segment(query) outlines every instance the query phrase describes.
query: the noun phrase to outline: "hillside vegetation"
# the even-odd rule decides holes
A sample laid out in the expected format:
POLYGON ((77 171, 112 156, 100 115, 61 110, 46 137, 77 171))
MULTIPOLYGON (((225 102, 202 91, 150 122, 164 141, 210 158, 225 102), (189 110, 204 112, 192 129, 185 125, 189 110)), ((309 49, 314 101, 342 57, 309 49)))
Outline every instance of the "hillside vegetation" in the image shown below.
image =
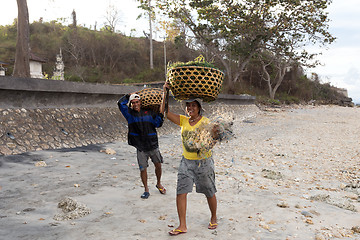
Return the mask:
MULTIPOLYGON (((154 51, 154 69, 149 68, 149 38, 139 38, 131 37, 103 30, 96 31, 80 26, 65 26, 56 21, 46 22, 37 21, 30 24, 30 40, 31 52, 47 60, 42 69, 51 78, 55 64, 55 58, 61 49, 65 66, 65 80, 95 83, 118 84, 160 82, 165 80, 164 42, 153 41, 154 51)), ((261 68, 257 60, 252 60, 249 65, 244 75, 235 85, 235 91, 231 90, 224 84, 222 93, 247 94, 257 96, 258 101, 276 103, 292 103, 307 102, 311 100, 317 100, 327 103, 335 103, 344 97, 328 84, 323 84, 315 73, 310 79, 304 75, 302 68, 294 64, 286 74, 284 80, 278 90, 275 100, 269 100, 267 84, 261 77, 261 68)), ((14 60, 16 44, 16 22, 12 25, 0 26, 0 61, 11 63, 7 71, 7 75, 11 75, 14 60)), ((166 41, 166 62, 191 61, 200 55, 207 56, 205 52, 187 46, 186 42, 179 38, 174 41, 166 41)), ((213 62, 220 69, 224 69, 220 62, 213 62)))

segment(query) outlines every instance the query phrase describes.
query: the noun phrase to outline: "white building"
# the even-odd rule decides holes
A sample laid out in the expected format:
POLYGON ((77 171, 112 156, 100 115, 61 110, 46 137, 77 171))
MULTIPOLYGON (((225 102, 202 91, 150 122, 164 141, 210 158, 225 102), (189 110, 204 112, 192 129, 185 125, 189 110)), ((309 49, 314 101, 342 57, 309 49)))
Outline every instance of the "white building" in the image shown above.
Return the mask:
POLYGON ((6 71, 7 69, 5 67, 10 64, 0 61, 0 76, 5 76, 6 75, 6 71))
POLYGON ((31 78, 44 78, 44 76, 42 72, 42 64, 47 62, 46 61, 46 60, 39 57, 32 53, 30 53, 29 63, 30 65, 30 74, 31 78))

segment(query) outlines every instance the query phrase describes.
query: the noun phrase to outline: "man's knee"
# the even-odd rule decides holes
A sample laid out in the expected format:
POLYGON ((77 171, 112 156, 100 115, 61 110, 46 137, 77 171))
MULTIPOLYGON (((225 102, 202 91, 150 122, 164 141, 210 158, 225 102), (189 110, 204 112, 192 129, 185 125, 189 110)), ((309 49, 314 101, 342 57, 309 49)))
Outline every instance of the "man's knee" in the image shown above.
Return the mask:
POLYGON ((162 170, 161 169, 162 167, 160 162, 156 163, 154 163, 156 169, 162 170))

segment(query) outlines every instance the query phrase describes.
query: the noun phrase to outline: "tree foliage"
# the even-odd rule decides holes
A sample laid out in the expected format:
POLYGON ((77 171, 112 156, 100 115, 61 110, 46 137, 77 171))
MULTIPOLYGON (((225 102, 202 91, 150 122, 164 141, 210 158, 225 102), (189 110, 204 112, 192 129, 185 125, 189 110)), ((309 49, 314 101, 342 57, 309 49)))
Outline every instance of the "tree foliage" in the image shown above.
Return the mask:
MULTIPOLYGON (((99 82, 106 83, 119 83, 135 81, 141 82, 160 81, 164 81, 164 57, 163 42, 154 41, 154 70, 148 71, 149 55, 149 48, 148 39, 144 38, 136 38, 130 37, 117 33, 115 34, 108 31, 96 31, 80 26, 73 28, 73 24, 66 26, 57 21, 45 22, 39 20, 30 24, 30 43, 32 47, 32 52, 41 57, 49 61, 43 65, 43 71, 47 73, 51 78, 55 65, 55 58, 61 47, 65 66, 65 79, 72 81, 99 82)), ((11 63, 14 59, 16 42, 17 25, 15 20, 14 24, 6 26, 0 26, 0 60, 11 63)), ((188 48, 184 48, 180 50, 173 43, 167 42, 167 59, 174 61, 188 61, 198 56, 197 52, 188 48)))
POLYGON ((328 31, 328 19, 325 10, 332 0, 322 0, 318 1, 306 0, 246 0, 242 1, 230 0, 157 0, 157 8, 169 17, 181 20, 191 31, 200 44, 223 64, 226 71, 229 89, 233 89, 235 83, 241 80, 251 59, 262 52, 273 52, 273 56, 277 59, 278 66, 283 65, 278 76, 291 61, 297 61, 305 63, 314 56, 304 51, 298 53, 297 51, 309 43, 313 44, 317 43, 324 44, 331 43, 334 39, 328 31))
MULTIPOLYGON (((55 57, 61 47, 65 66, 65 80, 115 84, 141 82, 164 81, 164 43, 154 41, 154 69, 152 70, 148 67, 149 57, 149 49, 148 38, 134 38, 118 33, 111 33, 105 30, 97 31, 80 26, 74 28, 73 24, 66 26, 58 21, 44 22, 40 19, 30 24, 30 44, 34 53, 49 61, 43 65, 43 69, 51 78, 55 64, 55 57)), ((267 83, 263 79, 264 73, 261 61, 267 64, 266 69, 272 79, 276 79, 277 69, 277 60, 285 61, 284 51, 279 51, 276 58, 274 48, 270 45, 262 45, 249 60, 245 69, 241 74, 242 80, 235 82, 232 90, 227 86, 223 86, 223 93, 249 94, 254 95, 261 99, 261 96, 268 95, 269 91, 267 83)), ((325 99, 332 101, 340 96, 335 91, 329 84, 324 84, 316 77, 309 79, 304 75, 301 63, 297 61, 292 61, 290 70, 285 72, 281 83, 277 89, 276 99, 289 103, 296 103, 300 101, 308 101, 312 99, 325 99)), ((186 34, 181 34, 172 41, 167 40, 166 45, 167 60, 174 63, 178 61, 185 62, 193 60, 200 55, 204 55, 207 61, 215 60, 214 65, 221 68, 221 63, 218 58, 210 59, 214 54, 209 52, 210 47, 206 48, 202 45, 191 45, 186 34)), ((6 26, 0 26, 0 60, 11 63, 15 56, 17 32, 17 19, 14 24, 6 26)), ((228 56, 233 58, 225 60, 237 67, 236 58, 232 55, 228 56)), ((246 52, 239 48, 240 52, 246 56, 246 52)), ((223 52, 233 52, 224 48, 223 52)))

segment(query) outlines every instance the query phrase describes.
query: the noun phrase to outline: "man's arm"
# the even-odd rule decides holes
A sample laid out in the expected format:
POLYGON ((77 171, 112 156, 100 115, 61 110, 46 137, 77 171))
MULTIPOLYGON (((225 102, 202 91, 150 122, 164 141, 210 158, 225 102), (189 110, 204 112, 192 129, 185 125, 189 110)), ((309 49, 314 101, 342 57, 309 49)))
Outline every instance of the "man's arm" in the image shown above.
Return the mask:
POLYGON ((117 103, 120 110, 123 115, 126 119, 128 119, 128 115, 129 115, 128 111, 128 107, 127 104, 129 100, 129 96, 131 95, 127 94, 123 96, 118 100, 118 102, 117 103))
POLYGON ((156 128, 158 128, 162 126, 164 121, 164 115, 161 113, 159 113, 155 115, 154 118, 154 124, 156 128))

